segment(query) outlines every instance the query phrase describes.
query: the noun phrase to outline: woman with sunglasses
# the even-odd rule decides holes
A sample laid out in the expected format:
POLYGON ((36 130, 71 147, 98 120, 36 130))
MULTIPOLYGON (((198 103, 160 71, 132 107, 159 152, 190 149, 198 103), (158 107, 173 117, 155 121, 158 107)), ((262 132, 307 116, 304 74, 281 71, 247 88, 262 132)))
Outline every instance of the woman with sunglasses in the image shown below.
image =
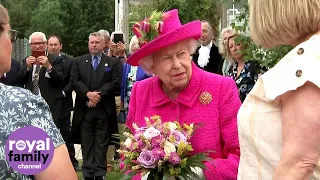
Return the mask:
MULTIPOLYGON (((0 124, 2 124, 0 127, 0 179, 38 179, 42 180, 61 179, 75 180, 77 177, 70 160, 67 149, 59 131, 54 124, 48 105, 43 99, 34 95, 29 91, 17 87, 7 86, 1 83, 0 84, 0 124), (37 174, 31 176, 22 174, 19 173, 12 168, 6 158, 5 148, 6 142, 15 129, 26 127, 27 126, 32 126, 40 128, 43 127, 47 127, 42 129, 49 135, 53 142, 54 146, 54 155, 52 160, 48 167, 43 171, 37 174)), ((7 10, 0 4, 0 77, 5 73, 9 71, 11 66, 11 58, 12 48, 11 39, 17 37, 10 31, 9 18, 7 10)))

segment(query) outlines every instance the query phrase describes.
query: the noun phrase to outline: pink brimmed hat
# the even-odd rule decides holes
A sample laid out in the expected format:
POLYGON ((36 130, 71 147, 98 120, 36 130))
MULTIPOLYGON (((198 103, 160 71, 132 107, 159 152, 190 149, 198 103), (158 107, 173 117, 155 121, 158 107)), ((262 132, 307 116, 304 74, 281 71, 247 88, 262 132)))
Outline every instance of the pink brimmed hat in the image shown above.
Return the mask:
POLYGON ((127 63, 134 66, 138 66, 141 59, 163 48, 183 40, 191 38, 197 40, 201 37, 202 31, 201 27, 201 23, 199 20, 188 23, 182 26, 178 16, 178 11, 179 10, 175 9, 164 13, 158 12, 154 12, 151 17, 140 22, 135 24, 132 29, 138 39, 141 48, 127 58, 127 63))

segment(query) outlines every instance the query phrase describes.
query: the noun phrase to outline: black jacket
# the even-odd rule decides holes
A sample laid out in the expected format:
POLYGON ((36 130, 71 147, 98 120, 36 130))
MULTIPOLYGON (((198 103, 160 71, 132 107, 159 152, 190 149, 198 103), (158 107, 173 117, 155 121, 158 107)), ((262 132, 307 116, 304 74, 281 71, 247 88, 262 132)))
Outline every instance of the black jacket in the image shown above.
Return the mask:
POLYGON ((20 62, 14 59, 12 59, 11 62, 11 67, 10 71, 6 73, 6 78, 5 78, 3 83, 7 85, 14 86, 20 86, 20 82, 19 71, 21 70, 21 66, 20 62))
POLYGON ((73 61, 71 58, 63 54, 59 57, 62 57, 64 62, 65 70, 65 74, 64 81, 62 87, 62 91, 65 93, 68 104, 69 110, 72 111, 73 109, 73 102, 72 95, 73 87, 71 79, 71 72, 73 61))
MULTIPOLYGON (((52 66, 52 70, 49 74, 46 69, 47 68, 41 67, 39 75, 39 86, 41 95, 49 105, 53 118, 55 123, 58 128, 61 127, 59 121, 71 118, 70 117, 70 112, 68 109, 68 105, 66 100, 62 92, 62 86, 64 82, 64 78, 65 76, 64 71, 65 71, 63 58, 49 54, 48 57, 49 61, 52 66)), ((26 58, 22 62, 22 66, 19 75, 21 79, 21 83, 25 89, 32 90, 33 85, 32 82, 32 78, 33 68, 30 70, 27 69, 26 62, 26 58)))
MULTIPOLYGON (((100 91, 101 99, 98 105, 105 110, 108 115, 107 119, 109 119, 108 123, 109 131, 110 135, 118 133, 117 118, 115 95, 116 91, 120 92, 121 84, 121 78, 122 70, 120 65, 121 61, 103 54, 101 57, 101 61, 98 67, 97 71, 97 78, 95 82, 97 82, 99 87, 96 91, 100 91)), ((91 54, 87 54, 76 58, 75 59, 72 66, 71 77, 74 89, 76 93, 76 98, 74 110, 74 115, 72 123, 72 136, 71 138, 74 143, 79 144, 81 143, 81 136, 80 132, 81 123, 84 117, 87 108, 87 101, 89 100, 86 95, 89 90, 90 85, 91 81, 91 73, 92 67, 91 63, 92 59, 91 54)))

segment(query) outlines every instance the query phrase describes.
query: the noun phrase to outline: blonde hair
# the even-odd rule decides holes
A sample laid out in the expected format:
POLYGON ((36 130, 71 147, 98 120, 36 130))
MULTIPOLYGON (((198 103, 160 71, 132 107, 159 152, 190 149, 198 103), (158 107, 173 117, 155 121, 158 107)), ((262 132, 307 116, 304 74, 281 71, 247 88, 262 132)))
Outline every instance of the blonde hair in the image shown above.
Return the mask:
POLYGON ((94 33, 90 33, 89 38, 89 40, 91 36, 99 37, 102 42, 104 42, 104 35, 100 34, 102 33, 96 32, 92 32, 94 33))
MULTIPOLYGON (((225 53, 226 51, 225 57, 226 55, 226 59, 227 59, 231 62, 235 62, 235 61, 231 54, 229 47, 229 43, 230 39, 239 37, 240 36, 242 37, 246 35, 243 33, 238 32, 234 31, 228 38, 227 43, 228 44, 225 53)), ((247 44, 242 42, 239 43, 241 43, 243 48, 246 48, 247 44)))
POLYGON ((133 53, 132 50, 132 46, 136 44, 138 44, 140 48, 139 42, 137 37, 135 36, 133 36, 130 41, 129 48, 129 53, 133 53))
POLYGON ((250 12, 250 28, 251 36, 254 42, 267 48, 275 47, 280 45, 289 44, 291 42, 299 40, 312 33, 314 33, 319 30, 320 26, 320 0, 249 0, 250 12))
POLYGON ((230 33, 232 37, 233 34, 234 36, 236 32, 232 27, 228 27, 224 29, 223 29, 220 34, 219 49, 220 54, 225 57, 226 57, 226 52, 229 50, 225 47, 224 42, 224 37, 225 33, 230 33))
MULTIPOLYGON (((0 23, 3 24, 8 24, 9 22, 9 17, 7 9, 2 5, 0 3, 0 23)), ((1 32, 3 30, 2 26, 1 28, 1 32)))
MULTIPOLYGON (((153 56, 152 54, 143 58, 139 61, 139 66, 145 71, 150 74, 154 74, 153 69, 153 56)), ((190 55, 191 55, 196 51, 197 47, 197 41, 194 39, 190 38, 190 39, 183 40, 184 43, 187 48, 190 55)), ((191 61, 191 56, 190 59, 191 61)))

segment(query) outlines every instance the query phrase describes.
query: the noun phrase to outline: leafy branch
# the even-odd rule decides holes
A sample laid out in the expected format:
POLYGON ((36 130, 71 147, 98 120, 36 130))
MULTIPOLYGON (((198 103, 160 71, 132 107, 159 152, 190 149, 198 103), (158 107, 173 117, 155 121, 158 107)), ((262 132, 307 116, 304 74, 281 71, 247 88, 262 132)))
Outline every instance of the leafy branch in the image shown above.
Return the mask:
MULTIPOLYGON (((237 38, 236 37, 235 41, 244 44, 246 48, 242 53, 243 53, 246 60, 254 60, 258 62, 263 67, 271 68, 277 64, 288 52, 292 50, 293 46, 282 46, 275 48, 269 49, 265 49, 257 45, 251 40, 250 36, 241 36, 237 38)), ((236 31, 245 33, 249 31, 249 7, 247 3, 241 5, 243 5, 243 11, 236 17, 234 21, 231 25, 236 31), (237 24, 236 22, 241 22, 237 24)), ((238 0, 236 0, 236 2, 241 2, 238 0)))

